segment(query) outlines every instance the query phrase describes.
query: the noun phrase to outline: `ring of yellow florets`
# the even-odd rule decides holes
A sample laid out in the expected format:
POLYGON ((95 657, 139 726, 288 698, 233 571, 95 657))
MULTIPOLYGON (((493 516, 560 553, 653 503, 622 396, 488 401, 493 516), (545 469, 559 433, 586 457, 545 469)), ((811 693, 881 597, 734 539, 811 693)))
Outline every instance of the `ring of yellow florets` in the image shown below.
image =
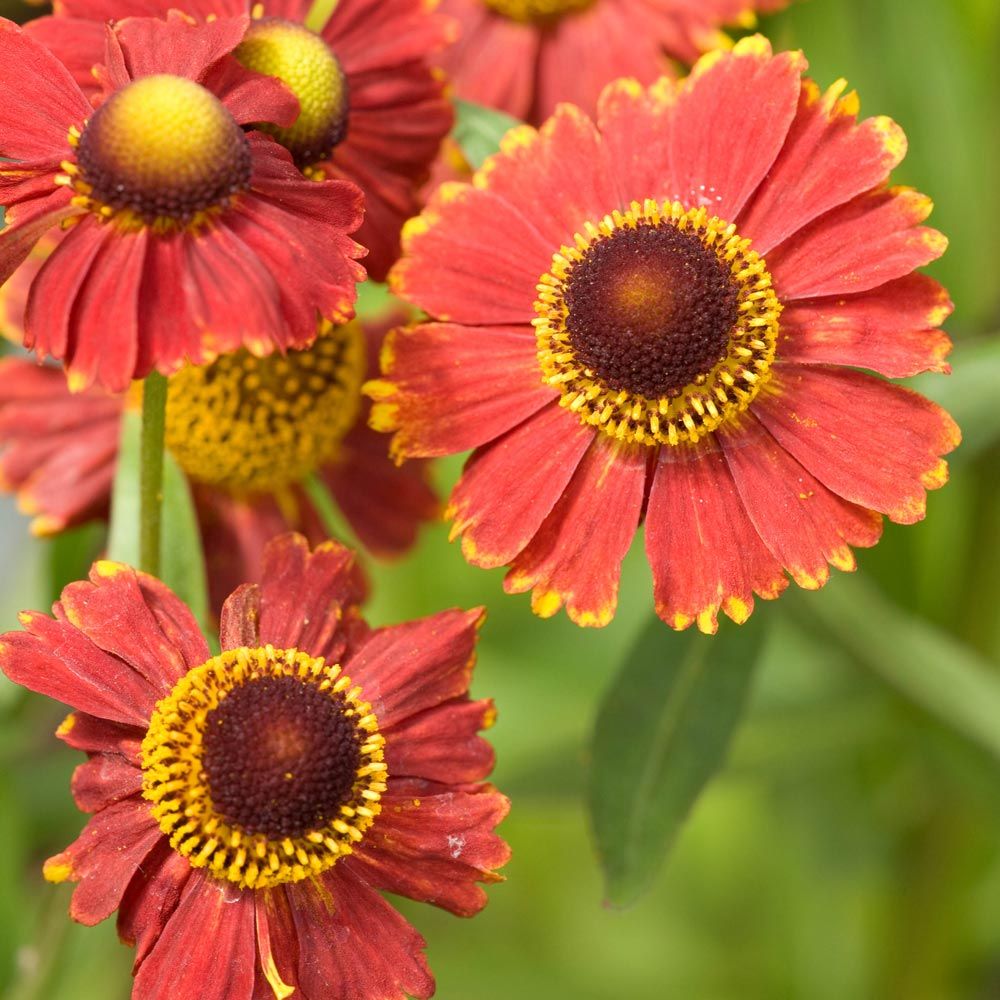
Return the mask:
MULTIPOLYGON (((267 646, 256 649, 242 648, 226 651, 187 673, 168 696, 157 703, 142 748, 143 796, 151 803, 152 814, 173 848, 195 866, 243 888, 264 888, 317 876, 351 853, 377 817, 388 774, 377 720, 359 688, 335 666, 296 650, 278 650, 267 646), (224 700, 258 682, 273 683, 287 678, 308 689, 309 695, 321 694, 329 698, 357 734, 358 763, 348 796, 325 822, 296 835, 277 836, 245 830, 227 820, 214 805, 206 772, 206 733, 224 700)), ((285 740, 296 740, 296 726, 286 726, 285 740)))
POLYGON ((291 154, 297 165, 305 171, 328 157, 346 135, 348 126, 349 98, 347 79, 336 56, 320 36, 300 23, 268 17, 254 21, 234 55, 241 64, 254 71, 278 78, 289 87, 299 102, 300 112, 294 123, 288 127, 260 122, 256 127, 275 137, 291 154))
POLYGON ((563 15, 582 11, 591 5, 595 0, 484 0, 487 7, 510 19, 525 22, 539 21, 543 22, 557 19, 563 15))
POLYGON ((74 189, 73 205, 133 232, 147 226, 158 232, 201 228, 250 186, 252 165, 248 139, 217 96, 188 78, 163 74, 140 78, 114 93, 99 107, 81 129, 71 128, 67 137, 76 159, 64 161, 56 182, 74 189))
POLYGON ((366 363, 364 333, 358 322, 336 326, 324 321, 318 338, 310 349, 258 358, 244 349, 221 357, 207 366, 185 368, 169 379, 166 425, 166 446, 192 480, 223 488, 235 494, 274 493, 301 481, 336 454, 338 446, 357 418, 366 363))
MULTIPOLYGON (((644 204, 633 202, 627 212, 616 211, 596 224, 587 223, 582 234, 575 234, 573 246, 564 246, 554 255, 551 270, 540 278, 535 306, 538 355, 544 381, 560 392, 560 404, 577 415, 581 421, 619 440, 650 445, 695 442, 737 416, 748 407, 767 380, 775 351, 781 308, 763 259, 751 249, 750 241, 739 236, 734 225, 709 215, 705 207, 688 210, 676 202, 661 203, 647 199, 644 204), (702 247, 723 267, 733 287, 733 325, 722 329, 722 353, 687 382, 659 395, 642 394, 620 384, 612 385, 594 368, 582 363, 573 347, 567 293, 576 270, 596 246, 632 229, 670 226, 686 237, 696 237, 702 247)), ((680 335, 684 332, 682 316, 675 321, 680 335)), ((629 296, 628 286, 620 294, 629 296)))

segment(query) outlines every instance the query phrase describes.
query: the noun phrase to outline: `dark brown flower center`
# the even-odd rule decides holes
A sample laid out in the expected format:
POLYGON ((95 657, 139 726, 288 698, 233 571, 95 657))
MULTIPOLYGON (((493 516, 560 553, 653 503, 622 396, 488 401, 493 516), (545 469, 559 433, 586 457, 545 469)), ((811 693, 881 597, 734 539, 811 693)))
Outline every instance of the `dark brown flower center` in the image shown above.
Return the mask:
POLYGON ((253 679, 234 689, 207 715, 203 739, 203 763, 209 794, 215 810, 231 824, 247 832, 263 834, 271 838, 296 837, 326 824, 351 797, 361 760, 361 746, 356 725, 345 714, 344 700, 289 676, 253 679))
POLYGON ((657 225, 646 224, 617 230, 592 244, 573 267, 565 284, 566 330, 576 358, 610 389, 626 391, 652 399, 677 396, 685 387, 712 370, 726 356, 732 330, 738 319, 739 289, 727 264, 703 244, 697 233, 681 230, 666 220, 657 225))
POLYGON ((347 133, 349 105, 347 79, 337 58, 321 37, 301 24, 277 18, 263 18, 253 23, 233 55, 248 69, 281 79, 299 100, 300 114, 292 126, 282 127, 264 122, 257 127, 272 135, 291 153, 297 165, 303 169, 327 158, 347 133))
POLYGON ((165 74, 141 78, 112 94, 88 121, 78 139, 76 153, 79 174, 77 184, 96 210, 131 213, 144 223, 187 224, 206 211, 220 206, 250 185, 251 159, 247 138, 222 103, 211 92, 189 79, 165 74))

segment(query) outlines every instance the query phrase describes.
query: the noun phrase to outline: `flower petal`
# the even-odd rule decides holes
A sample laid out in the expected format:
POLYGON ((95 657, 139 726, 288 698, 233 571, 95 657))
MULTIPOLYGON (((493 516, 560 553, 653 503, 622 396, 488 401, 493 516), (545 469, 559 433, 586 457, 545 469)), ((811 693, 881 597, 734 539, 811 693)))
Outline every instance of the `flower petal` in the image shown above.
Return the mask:
POLYGON ((79 883, 74 891, 70 907, 70 915, 81 924, 94 925, 107 918, 118 907, 133 876, 163 836, 151 814, 149 803, 140 796, 132 796, 97 812, 89 821, 78 839, 63 851, 46 861, 44 871, 46 879, 52 882, 74 881, 79 883))
POLYGON ((141 743, 146 733, 146 727, 136 727, 110 721, 90 715, 84 712, 73 712, 66 717, 56 731, 56 736, 70 747, 89 753, 113 752, 122 755, 136 767, 140 767, 141 751, 141 743))
POLYGON ((636 534, 643 505, 649 453, 643 445, 624 445, 599 432, 592 441, 561 496, 526 548, 514 559, 503 586, 508 593, 532 592, 532 609, 542 617, 552 617, 565 602, 568 615, 577 625, 603 627, 612 620, 616 607, 621 564, 636 534))
POLYGON ((527 546, 562 495, 597 432, 553 402, 537 414, 485 447, 474 452, 453 492, 446 516, 454 519, 451 538, 462 536, 462 551, 468 562, 486 568, 494 568, 508 563, 527 546))
POLYGON ((876 543, 881 533, 881 517, 872 511, 853 505, 832 493, 799 464, 749 412, 738 431, 721 438, 724 453, 738 491, 751 521, 765 544, 798 585, 806 589, 819 589, 829 578, 828 563, 843 571, 853 571, 857 565, 851 547, 868 547, 876 543))
POLYGON ((733 221, 770 170, 783 145, 796 112, 805 62, 800 52, 772 55, 770 43, 760 35, 742 39, 730 53, 717 50, 701 58, 679 90, 671 118, 671 172, 676 188, 670 196, 688 207, 703 205, 720 218, 733 221))
POLYGON ((482 608, 465 611, 453 609, 424 618, 376 630, 370 633, 344 665, 344 669, 354 682, 362 687, 364 698, 370 702, 383 732, 415 714, 466 694, 470 683, 479 628, 484 618, 482 608))
POLYGON ((383 795, 383 810, 372 829, 350 858, 351 869, 360 870, 366 880, 383 890, 439 906, 460 916, 472 916, 487 904, 487 895, 478 882, 492 883, 503 879, 495 872, 510 859, 510 848, 493 830, 509 812, 509 801, 489 785, 481 784, 462 789, 417 781, 395 781, 392 792, 383 795))
POLYGON ((293 883, 285 888, 294 918, 300 950, 298 980, 304 998, 349 998, 353 1000, 405 1000, 407 995, 424 1000, 434 993, 434 982, 422 953, 426 945, 423 938, 394 908, 350 870, 348 865, 340 863, 322 878, 323 893, 310 882, 293 883))
POLYGON ((99 753, 75 769, 71 786, 74 800, 81 811, 94 813, 130 796, 139 796, 142 791, 142 771, 120 755, 111 753, 99 753))
POLYGON ((925 371, 950 372, 950 365, 945 360, 952 346, 949 336, 936 328, 951 314, 953 306, 946 290, 927 275, 913 273, 860 295, 793 302, 782 312, 778 356, 782 361, 803 364, 835 364, 870 369, 892 378, 908 377, 925 371))
POLYGON ((788 585, 780 563, 772 556, 749 519, 721 450, 711 437, 692 448, 661 448, 646 515, 645 541, 648 560, 653 572, 657 615, 678 631, 696 623, 702 632, 716 633, 720 609, 739 624, 747 620, 753 610, 755 593, 768 599, 776 597, 788 585))
POLYGON ((822 95, 813 80, 805 79, 802 85, 798 110, 783 148, 764 182, 738 221, 740 235, 752 239, 754 249, 762 255, 827 211, 885 183, 891 171, 902 161, 908 145, 902 129, 887 117, 876 117, 857 123, 858 99, 854 92, 842 97, 847 81, 839 80, 822 95))
POLYGON ((780 391, 756 403, 755 412, 774 438, 831 490, 850 501, 884 513, 897 523, 910 524, 922 519, 926 511, 926 492, 944 485, 947 480, 947 464, 941 457, 959 444, 961 431, 945 411, 916 393, 860 372, 815 366, 775 365, 780 391))
POLYGON ((398 457, 433 456, 458 453, 489 442, 514 427, 556 398, 554 390, 542 382, 534 332, 530 326, 467 327, 453 324, 427 323, 391 332, 382 351, 383 379, 368 383, 366 390, 375 400, 371 420, 377 431, 394 431, 392 454, 398 457))

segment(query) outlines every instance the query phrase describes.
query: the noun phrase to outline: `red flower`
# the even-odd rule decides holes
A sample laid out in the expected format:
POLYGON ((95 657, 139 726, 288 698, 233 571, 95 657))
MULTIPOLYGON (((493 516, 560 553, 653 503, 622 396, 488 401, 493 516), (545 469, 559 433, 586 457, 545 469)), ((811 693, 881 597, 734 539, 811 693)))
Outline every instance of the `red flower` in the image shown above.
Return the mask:
MULTIPOLYGON (((244 351, 223 357, 205 369, 183 369, 168 382, 168 445, 192 481, 205 551, 213 607, 218 611, 224 599, 241 581, 258 577, 265 543, 292 527, 319 543, 329 534, 302 484, 315 470, 321 476, 357 538, 375 555, 392 558, 411 548, 421 522, 439 516, 439 504, 429 484, 427 463, 398 468, 386 455, 385 439, 366 424, 371 404, 359 394, 365 372, 377 372, 377 355, 388 329, 406 317, 400 309, 373 323, 354 322, 327 330, 310 350, 257 360, 244 351)), ((0 488, 16 493, 21 511, 33 516, 32 532, 46 536, 107 513, 118 456, 122 414, 130 399, 96 390, 71 395, 60 369, 37 366, 24 358, 0 360, 0 488)), ((0 300, 0 311, 17 318, 22 302, 13 281, 0 300)), ((21 269, 40 266, 38 259, 21 269)))
POLYGON ((493 722, 493 704, 467 697, 481 612, 448 611, 398 626, 371 631, 358 614, 354 564, 348 550, 329 542, 310 554, 304 539, 288 534, 268 546, 261 585, 243 585, 225 602, 219 655, 214 657, 186 606, 158 581, 118 563, 98 562, 87 581, 68 585, 50 616, 23 613, 24 629, 0 637, 0 668, 17 683, 70 704, 74 710, 57 734, 89 757, 72 778, 77 806, 93 815, 78 840, 44 865, 48 880, 78 882, 69 912, 78 922, 96 924, 118 910, 119 936, 136 947, 134 1000, 246 1000, 293 995, 308 1000, 391 1000, 431 996, 435 986, 423 957, 424 940, 378 893, 384 889, 470 917, 487 903, 479 882, 494 882, 510 851, 493 830, 508 810, 507 800, 482 780, 493 766, 492 750, 476 733, 493 722))
POLYGON ((730 43, 718 27, 725 24, 753 25, 755 9, 766 13, 787 5, 788 0, 442 0, 441 9, 460 23, 459 42, 446 51, 441 61, 460 97, 506 111, 517 118, 538 124, 554 111, 560 101, 572 102, 593 113, 603 86, 615 78, 629 76, 648 84, 672 69, 667 57, 690 64, 702 53, 730 43))
POLYGON ((0 154, 14 162, 0 163, 0 197, 7 206, 7 226, 0 234, 0 284, 12 276, 41 238, 58 227, 70 229, 32 281, 26 313, 26 345, 64 361, 75 391, 96 383, 117 392, 155 368, 169 374, 188 360, 200 364, 242 345, 259 354, 308 345, 315 337, 317 312, 333 321, 350 318, 356 280, 363 279, 358 247, 348 236, 361 222, 361 193, 343 180, 307 184, 281 145, 258 133, 246 134, 240 126, 249 122, 295 120, 299 102, 278 82, 242 69, 229 55, 247 33, 247 17, 221 18, 199 28, 176 16, 167 21, 138 18, 123 20, 107 33, 106 65, 99 71, 106 96, 96 112, 62 64, 49 51, 8 21, 0 21, 0 154))
POLYGON ((902 131, 885 117, 856 122, 857 100, 840 82, 821 95, 796 52, 774 56, 759 35, 703 59, 683 84, 664 79, 647 90, 625 79, 602 94, 597 126, 574 106, 564 106, 540 129, 514 128, 470 185, 446 184, 404 235, 404 257, 391 276, 396 290, 438 320, 392 334, 383 352, 384 380, 372 384, 374 426, 394 432, 395 457, 443 455, 476 448, 453 494, 449 513, 468 560, 485 568, 510 564, 506 590, 532 592, 536 612, 552 615, 563 602, 579 624, 604 625, 613 617, 621 562, 642 519, 658 614, 673 627, 715 631, 719 608, 740 623, 751 614, 754 594, 773 599, 786 585, 783 569, 802 587, 820 588, 829 566, 854 569, 852 548, 876 543, 883 514, 902 524, 925 516, 925 492, 946 482, 944 455, 960 440, 956 424, 934 403, 856 368, 896 377, 947 369, 948 338, 936 328, 952 310, 944 288, 912 270, 940 256, 947 241, 921 224, 932 204, 912 190, 884 186, 906 150, 902 131))
POLYGON ((358 184, 365 193, 365 219, 356 236, 370 252, 364 263, 370 275, 381 282, 399 255, 400 228, 421 206, 419 194, 442 140, 452 127, 452 108, 444 94, 444 82, 430 64, 452 35, 452 24, 424 0, 339 0, 324 25, 315 32, 305 26, 312 0, 184 0, 64 0, 56 6, 57 17, 39 19, 29 30, 59 55, 80 81, 86 80, 95 57, 95 34, 102 22, 128 15, 162 15, 174 7, 200 18, 253 13, 253 22, 235 55, 247 68, 276 76, 286 83, 301 103, 302 113, 292 126, 262 126, 290 151, 297 165, 311 178, 344 178, 358 184))

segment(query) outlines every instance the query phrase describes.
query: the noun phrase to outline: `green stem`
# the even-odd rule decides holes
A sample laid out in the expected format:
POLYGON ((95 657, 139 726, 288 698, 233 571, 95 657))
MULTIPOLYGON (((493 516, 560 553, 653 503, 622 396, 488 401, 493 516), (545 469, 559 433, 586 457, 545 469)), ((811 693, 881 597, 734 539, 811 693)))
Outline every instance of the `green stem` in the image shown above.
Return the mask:
POLYGON ((163 494, 163 461, 167 383, 166 377, 154 371, 144 381, 140 453, 140 500, 139 555, 140 569, 154 576, 160 576, 161 518, 163 494))

